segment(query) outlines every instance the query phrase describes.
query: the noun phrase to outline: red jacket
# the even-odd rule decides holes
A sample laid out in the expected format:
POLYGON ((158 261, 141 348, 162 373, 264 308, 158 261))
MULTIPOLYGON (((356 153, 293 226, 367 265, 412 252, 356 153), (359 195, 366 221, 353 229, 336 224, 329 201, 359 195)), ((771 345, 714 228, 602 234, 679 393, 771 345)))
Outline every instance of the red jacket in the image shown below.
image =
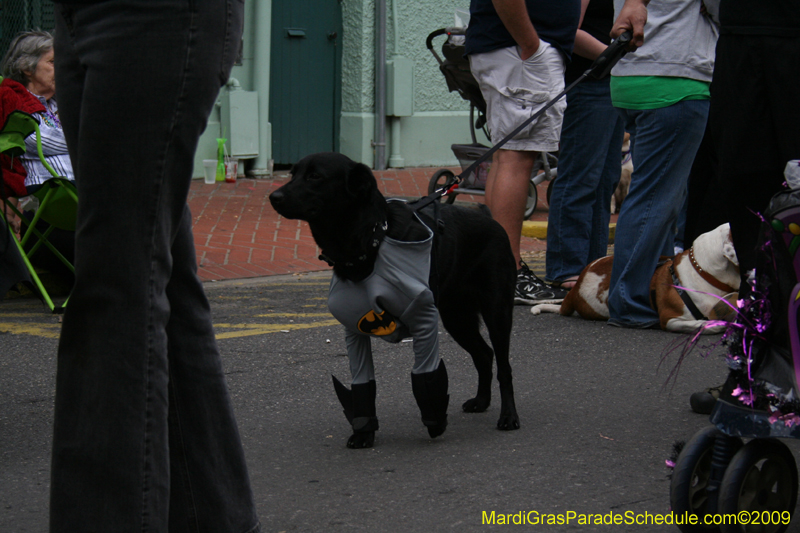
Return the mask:
MULTIPOLYGON (((13 80, 6 78, 0 84, 0 127, 5 126, 8 115, 15 110, 19 110, 29 114, 46 111, 44 107, 39 100, 35 97, 21 84, 13 80)), ((0 197, 17 196, 24 196, 28 194, 24 185, 26 172, 18 158, 13 159, 5 154, 0 154, 0 168, 2 168, 2 180, 3 184, 0 188, 0 197)))

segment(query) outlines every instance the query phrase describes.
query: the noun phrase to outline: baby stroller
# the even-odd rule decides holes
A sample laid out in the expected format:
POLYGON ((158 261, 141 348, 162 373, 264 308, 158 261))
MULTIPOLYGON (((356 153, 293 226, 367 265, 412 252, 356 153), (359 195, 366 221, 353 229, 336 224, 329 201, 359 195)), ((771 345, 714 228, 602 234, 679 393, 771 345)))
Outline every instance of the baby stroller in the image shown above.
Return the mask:
POLYGON ((730 373, 710 417, 711 425, 695 434, 678 455, 672 475, 670 494, 672 511, 677 515, 696 515, 699 523, 678 525, 681 531, 764 532, 776 533, 785 531, 794 512, 798 491, 798 473, 794 457, 789 449, 779 438, 800 438, 800 333, 798 323, 800 298, 800 188, 780 192, 773 197, 762 221, 755 274, 750 282, 751 294, 740 301, 739 318, 723 336, 730 373))
MULTIPOLYGON (((477 82, 471 73, 468 60, 464 58, 466 28, 455 27, 435 30, 426 38, 426 45, 437 61, 445 78, 449 92, 457 91, 463 99, 470 103, 470 128, 472 144, 452 144, 451 149, 461 165, 462 171, 466 171, 471 164, 482 156, 490 148, 476 141, 476 128, 481 129, 488 139, 489 135, 486 129, 486 104, 477 82), (434 48, 433 39, 444 35, 448 36, 442 45, 443 60, 434 48)), ((531 176, 524 218, 529 218, 535 210, 538 200, 537 185, 545 181, 549 181, 548 196, 557 173, 557 155, 550 153, 542 153, 534 166, 531 176)), ((464 176, 462 184, 442 199, 448 203, 453 203, 457 194, 484 195, 491 160, 480 164, 476 172, 470 172, 464 176)), ((440 169, 431 177, 427 193, 432 194, 454 178, 453 172, 447 169, 440 169)))

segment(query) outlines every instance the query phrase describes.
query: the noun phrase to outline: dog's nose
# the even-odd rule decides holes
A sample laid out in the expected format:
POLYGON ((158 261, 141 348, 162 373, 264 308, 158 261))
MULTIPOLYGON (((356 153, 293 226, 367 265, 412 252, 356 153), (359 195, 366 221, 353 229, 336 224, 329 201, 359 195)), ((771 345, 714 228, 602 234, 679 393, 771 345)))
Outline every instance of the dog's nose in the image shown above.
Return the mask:
POLYGON ((279 205, 283 201, 284 197, 284 193, 280 190, 277 190, 272 193, 269 196, 270 201, 273 206, 279 205))

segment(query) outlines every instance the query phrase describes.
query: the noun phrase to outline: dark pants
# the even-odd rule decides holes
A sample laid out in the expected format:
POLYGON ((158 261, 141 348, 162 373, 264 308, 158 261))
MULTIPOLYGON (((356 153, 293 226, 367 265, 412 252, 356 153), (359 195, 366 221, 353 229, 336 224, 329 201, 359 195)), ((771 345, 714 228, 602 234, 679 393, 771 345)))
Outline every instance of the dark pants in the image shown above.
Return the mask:
POLYGON ((783 172, 787 161, 800 158, 800 86, 797 82, 797 76, 800 71, 800 38, 722 34, 717 44, 716 63, 711 92, 711 111, 713 134, 718 145, 719 165, 719 182, 724 189, 733 239, 744 282, 747 271, 755 267, 755 250, 760 224, 758 213, 764 213, 772 196, 781 189, 784 179, 783 172))
POLYGON ((558 178, 553 184, 548 221, 546 263, 546 280, 560 282, 577 275, 591 262, 607 255, 611 199, 621 175, 621 150, 624 134, 624 125, 619 113, 611 104, 609 80, 593 80, 589 79, 574 87, 568 95, 561 133, 561 145, 558 178))
POLYGON ((58 356, 52 471, 50 531, 208 531, 241 533, 258 529, 248 475, 211 322, 209 306, 197 276, 190 215, 186 202, 195 150, 221 85, 227 80, 240 40, 244 4, 239 0, 158 0, 112 0, 91 4, 58 7, 55 51, 59 106, 77 182, 79 203, 75 250, 76 284, 65 314, 58 356))
POLYGON ((713 126, 713 116, 709 114, 709 119, 703 139, 695 157, 689 177, 687 193, 687 205, 683 238, 683 247, 688 249, 699 235, 713 230, 722 224, 728 222, 728 212, 724 189, 719 181, 718 165, 716 147, 712 134, 713 126))

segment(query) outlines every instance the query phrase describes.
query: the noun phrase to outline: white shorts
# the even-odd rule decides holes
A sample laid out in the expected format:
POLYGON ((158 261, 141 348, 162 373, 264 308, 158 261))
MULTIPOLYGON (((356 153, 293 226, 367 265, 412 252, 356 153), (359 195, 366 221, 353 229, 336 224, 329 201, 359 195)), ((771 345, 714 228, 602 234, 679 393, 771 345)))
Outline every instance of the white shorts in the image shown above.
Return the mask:
MULTIPOLYGON (((515 46, 469 56, 471 70, 479 85, 487 105, 487 121, 492 144, 499 142, 564 89, 565 62, 560 52, 545 41, 541 41, 536 53, 524 61, 520 59, 519 48, 515 46)), ((566 107, 566 99, 562 97, 539 118, 504 145, 504 149, 519 151, 557 151, 564 111, 566 107)))

